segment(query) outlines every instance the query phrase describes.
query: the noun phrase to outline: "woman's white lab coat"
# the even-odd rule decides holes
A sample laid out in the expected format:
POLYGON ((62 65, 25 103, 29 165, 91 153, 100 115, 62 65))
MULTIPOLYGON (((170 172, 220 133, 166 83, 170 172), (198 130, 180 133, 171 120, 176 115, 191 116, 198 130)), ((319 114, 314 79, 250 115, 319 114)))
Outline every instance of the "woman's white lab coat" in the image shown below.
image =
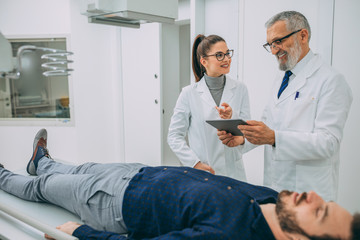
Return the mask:
POLYGON ((344 127, 352 101, 352 93, 343 76, 321 60, 319 56, 315 55, 301 72, 291 82, 278 100, 277 93, 282 80, 282 75, 275 81, 271 96, 263 115, 263 120, 269 127, 275 131, 275 148, 266 144, 265 149, 264 184, 276 190, 293 190, 298 192, 315 191, 327 200, 336 200, 338 185, 339 159, 339 151, 344 127), (298 98, 295 97, 298 91, 298 98))
MULTIPOLYGON (((218 112, 215 108, 216 104, 207 86, 204 77, 198 82, 183 88, 180 94, 176 104, 169 128, 168 139, 168 144, 184 166, 194 167, 200 161, 209 165, 214 169, 217 175, 223 175, 246 181, 246 177, 240 149, 236 148, 230 148, 224 145, 218 138, 216 129, 204 121, 207 120, 220 119, 218 112), (189 146, 186 140, 187 134, 188 135, 189 146)), ((220 104, 226 102, 231 106, 233 111, 232 118, 240 118, 246 120, 250 118, 249 100, 248 93, 246 86, 239 81, 235 81, 226 76, 226 81, 220 104)))

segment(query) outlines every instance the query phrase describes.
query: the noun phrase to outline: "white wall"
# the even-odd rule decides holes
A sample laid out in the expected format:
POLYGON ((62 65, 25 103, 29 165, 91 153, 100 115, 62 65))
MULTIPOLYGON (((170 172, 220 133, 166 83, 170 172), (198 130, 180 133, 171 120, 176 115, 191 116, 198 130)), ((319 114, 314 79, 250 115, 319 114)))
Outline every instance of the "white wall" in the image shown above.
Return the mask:
MULTIPOLYGON (((180 164, 176 156, 172 151, 167 143, 167 139, 168 131, 174 107, 175 106, 180 87, 181 79, 180 69, 183 64, 181 62, 181 51, 180 46, 181 37, 179 36, 181 33, 181 26, 169 24, 161 24, 161 52, 162 56, 161 60, 162 76, 161 92, 162 104, 162 165, 172 165, 179 166, 180 164)), ((189 33, 184 35, 189 37, 189 33)), ((190 81, 189 77, 187 81, 190 81)))
POLYGON ((232 58, 231 69, 229 74, 232 78, 237 79, 238 69, 238 50, 239 46, 238 41, 239 31, 238 22, 239 24, 238 4, 239 0, 227 0, 223 1, 215 0, 205 0, 205 24, 204 33, 207 37, 207 35, 215 34, 220 36, 224 38, 226 42, 229 49, 234 49, 234 57, 232 58))
POLYGON ((335 7, 333 53, 333 66, 344 75, 352 90, 353 96, 353 101, 349 117, 344 130, 344 137, 341 148, 340 180, 339 187, 339 203, 353 212, 360 211, 360 194, 358 184, 360 181, 360 162, 358 142, 360 131, 359 122, 360 124, 360 83, 359 79, 360 73, 360 63, 358 59, 360 55, 359 38, 360 40, 360 29, 358 25, 360 22, 360 1, 356 0, 335 0, 335 7))
MULTIPOLYGON (((120 28, 105 25, 93 24, 89 24, 86 17, 80 14, 82 8, 81 1, 70 1, 71 25, 71 38, 72 48, 76 54, 75 59, 73 80, 75 111, 75 125, 74 130, 77 134, 77 153, 76 160, 80 162, 94 161, 99 162, 116 162, 123 161, 123 141, 123 121, 121 71, 120 28)), ((59 139, 65 139, 65 136, 59 139)))
POLYGON ((188 51, 192 48, 192 44, 190 44, 190 24, 187 24, 179 26, 179 36, 180 50, 179 48, 180 56, 180 81, 178 93, 179 94, 182 88, 190 84, 191 75, 194 75, 192 74, 191 61, 191 51, 188 51))
POLYGON ((0 124, 0 161, 10 169, 17 169, 25 166, 32 153, 32 141, 37 130, 42 127, 47 127, 49 134, 49 143, 50 152, 53 157, 63 159, 75 163, 89 161, 106 162, 123 161, 122 116, 121 87, 119 83, 120 75, 118 71, 120 64, 119 58, 120 54, 119 49, 120 33, 119 28, 93 24, 89 24, 86 17, 80 14, 79 1, 61 0, 48 1, 44 0, 29 1, 23 0, 1 0, 0 5, 0 30, 5 36, 46 37, 53 35, 61 35, 70 36, 70 50, 76 54, 71 58, 75 61, 72 66, 75 70, 70 79, 70 93, 73 97, 70 103, 74 110, 73 117, 75 121, 74 125, 58 126, 51 124, 40 124, 35 121, 24 124, 18 122, 18 126, 5 126, 0 124))

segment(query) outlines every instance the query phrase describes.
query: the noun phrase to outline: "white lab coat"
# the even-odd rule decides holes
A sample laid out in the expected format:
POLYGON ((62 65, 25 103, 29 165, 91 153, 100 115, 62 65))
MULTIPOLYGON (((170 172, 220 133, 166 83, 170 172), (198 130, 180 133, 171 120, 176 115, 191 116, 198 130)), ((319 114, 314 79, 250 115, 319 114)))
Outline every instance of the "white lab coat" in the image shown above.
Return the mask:
MULTIPOLYGON (((264 184, 278 191, 283 190, 291 190, 299 192, 315 191, 326 200, 336 200, 338 186, 339 164, 339 151, 343 133, 343 129, 348 115, 352 100, 352 93, 343 76, 335 71, 332 67, 323 62, 318 55, 314 55, 300 73, 290 81, 288 86, 278 100, 277 94, 282 81, 283 74, 275 80, 268 104, 264 111, 262 120, 275 132, 275 147, 269 145, 265 146, 264 184), (296 92, 299 92, 299 97, 295 99, 296 92)), ((249 151, 249 145, 244 148, 249 151)))
MULTIPOLYGON (((213 127, 204 121, 209 120, 220 119, 218 112, 215 108, 216 104, 207 86, 204 77, 198 82, 190 85, 183 88, 180 94, 176 104, 169 128, 168 139, 168 144, 184 166, 194 167, 200 161, 209 165, 214 169, 217 175, 223 175, 246 181, 246 177, 240 149, 236 148, 230 148, 222 144, 217 135, 217 130, 213 127), (187 134, 188 136, 189 145, 187 144, 186 139, 187 134)), ((226 76, 226 80, 224 89, 220 103, 227 102, 233 110, 232 119, 239 118, 246 120, 250 119, 249 99, 247 89, 245 85, 239 81, 235 81, 226 76)))

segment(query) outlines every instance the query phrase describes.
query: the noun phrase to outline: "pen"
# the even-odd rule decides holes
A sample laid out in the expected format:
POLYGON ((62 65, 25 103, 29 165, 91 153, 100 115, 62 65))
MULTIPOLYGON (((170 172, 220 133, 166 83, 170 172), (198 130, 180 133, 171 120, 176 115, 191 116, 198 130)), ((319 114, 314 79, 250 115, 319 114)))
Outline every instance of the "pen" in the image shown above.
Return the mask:
POLYGON ((295 95, 294 101, 295 100, 299 97, 299 92, 297 91, 295 95))

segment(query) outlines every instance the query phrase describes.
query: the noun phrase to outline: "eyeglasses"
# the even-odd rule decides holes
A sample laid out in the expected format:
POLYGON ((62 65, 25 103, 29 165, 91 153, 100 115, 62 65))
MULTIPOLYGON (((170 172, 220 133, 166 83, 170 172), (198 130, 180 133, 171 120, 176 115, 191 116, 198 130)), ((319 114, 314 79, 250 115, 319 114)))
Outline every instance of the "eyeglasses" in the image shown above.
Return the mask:
POLYGON ((215 56, 218 61, 220 61, 224 60, 224 59, 226 55, 229 59, 232 58, 234 50, 229 50, 225 53, 221 52, 217 52, 214 54, 210 55, 206 55, 203 57, 215 56))
POLYGON ((274 42, 264 44, 263 46, 265 49, 266 50, 271 53, 271 49, 281 47, 282 45, 282 41, 288 38, 294 34, 297 33, 303 29, 299 29, 299 30, 293 32, 279 39, 272 41, 274 42))

